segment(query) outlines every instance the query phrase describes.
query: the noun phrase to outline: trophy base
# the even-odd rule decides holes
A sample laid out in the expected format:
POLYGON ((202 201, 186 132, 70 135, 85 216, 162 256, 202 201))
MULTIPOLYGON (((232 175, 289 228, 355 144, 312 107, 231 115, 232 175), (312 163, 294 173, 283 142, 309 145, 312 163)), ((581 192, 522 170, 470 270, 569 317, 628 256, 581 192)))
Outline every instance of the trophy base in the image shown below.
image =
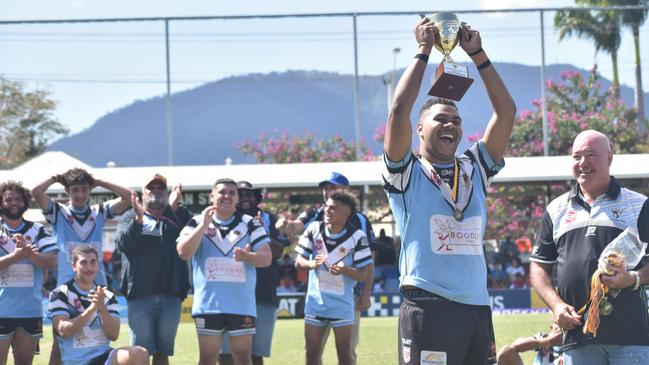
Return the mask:
POLYGON ((428 95, 455 101, 460 101, 473 82, 474 80, 468 77, 468 67, 450 62, 441 62, 437 69, 436 79, 428 93, 428 95))

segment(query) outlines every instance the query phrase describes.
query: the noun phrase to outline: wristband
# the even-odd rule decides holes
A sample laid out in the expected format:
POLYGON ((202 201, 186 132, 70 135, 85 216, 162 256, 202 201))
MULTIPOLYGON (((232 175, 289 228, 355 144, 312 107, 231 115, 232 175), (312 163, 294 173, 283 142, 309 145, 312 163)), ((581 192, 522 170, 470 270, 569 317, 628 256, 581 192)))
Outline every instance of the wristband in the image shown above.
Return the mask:
POLYGON ((429 56, 423 53, 419 53, 415 55, 414 58, 417 59, 424 61, 427 65, 429 58, 429 56))
POLYGON ((634 285, 632 289, 630 290, 634 291, 638 290, 640 286, 640 276, 638 272, 636 271, 631 271, 629 272, 634 278, 634 285))
POLYGON ((479 48, 479 49, 475 51, 468 54, 471 57, 476 55, 480 53, 480 52, 484 52, 485 51, 481 48, 479 48))
POLYGON ((491 64, 490 60, 486 59, 488 60, 484 62, 477 66, 477 68, 479 71, 486 68, 490 66, 491 64))

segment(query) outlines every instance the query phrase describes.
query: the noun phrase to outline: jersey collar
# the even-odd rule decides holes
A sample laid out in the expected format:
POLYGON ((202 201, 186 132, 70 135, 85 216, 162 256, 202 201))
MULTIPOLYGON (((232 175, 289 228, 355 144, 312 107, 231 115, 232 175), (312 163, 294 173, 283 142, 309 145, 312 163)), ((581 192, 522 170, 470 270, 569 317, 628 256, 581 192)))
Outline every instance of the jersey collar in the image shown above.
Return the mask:
MULTIPOLYGON (((610 199, 615 200, 618 198, 621 191, 621 187, 622 187, 614 176, 610 176, 610 180, 608 188, 605 193, 610 199)), ((571 190, 568 196, 569 200, 577 199, 582 200, 579 195, 580 195, 580 187, 578 183, 576 183, 571 190)))

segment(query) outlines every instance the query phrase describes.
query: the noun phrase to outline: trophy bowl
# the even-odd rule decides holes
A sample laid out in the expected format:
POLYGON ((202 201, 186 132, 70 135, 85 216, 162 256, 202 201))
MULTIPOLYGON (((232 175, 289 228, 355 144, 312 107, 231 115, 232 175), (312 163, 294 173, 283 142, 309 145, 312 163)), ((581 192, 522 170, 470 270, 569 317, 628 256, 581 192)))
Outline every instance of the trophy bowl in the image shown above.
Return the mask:
POLYGON ((435 39, 435 47, 443 54, 445 59, 448 59, 451 52, 457 45, 459 41, 459 35, 461 24, 460 20, 455 14, 447 12, 443 12, 434 14, 429 18, 435 25, 438 31, 438 35, 435 39))

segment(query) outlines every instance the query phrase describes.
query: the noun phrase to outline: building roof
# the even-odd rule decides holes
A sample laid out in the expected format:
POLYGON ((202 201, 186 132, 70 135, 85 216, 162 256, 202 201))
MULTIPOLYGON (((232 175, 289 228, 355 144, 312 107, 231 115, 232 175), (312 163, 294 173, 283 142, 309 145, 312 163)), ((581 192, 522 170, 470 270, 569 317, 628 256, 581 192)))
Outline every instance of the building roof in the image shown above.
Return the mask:
MULTIPOLYGON (((62 152, 47 152, 12 170, 0 171, 0 182, 10 179, 22 181, 30 189, 47 177, 63 172, 72 167, 82 167, 92 172, 94 176, 134 189, 140 190, 144 182, 156 173, 160 173, 168 179, 169 186, 182 183, 184 191, 202 191, 211 189, 213 182, 218 178, 227 177, 237 180, 247 180, 257 188, 302 188, 315 187, 333 171, 340 172, 348 178, 352 186, 378 186, 382 184, 380 173, 382 161, 281 164, 248 164, 226 165, 117 167, 94 168, 62 152)), ((572 180, 570 156, 553 156, 549 157, 506 157, 506 165, 494 179, 494 183, 516 183, 572 180)), ((611 173, 619 179, 630 179, 649 178, 649 154, 636 154, 632 155, 614 155, 611 173)), ((63 191, 62 186, 56 184, 50 188, 49 193, 59 193, 63 191)))

